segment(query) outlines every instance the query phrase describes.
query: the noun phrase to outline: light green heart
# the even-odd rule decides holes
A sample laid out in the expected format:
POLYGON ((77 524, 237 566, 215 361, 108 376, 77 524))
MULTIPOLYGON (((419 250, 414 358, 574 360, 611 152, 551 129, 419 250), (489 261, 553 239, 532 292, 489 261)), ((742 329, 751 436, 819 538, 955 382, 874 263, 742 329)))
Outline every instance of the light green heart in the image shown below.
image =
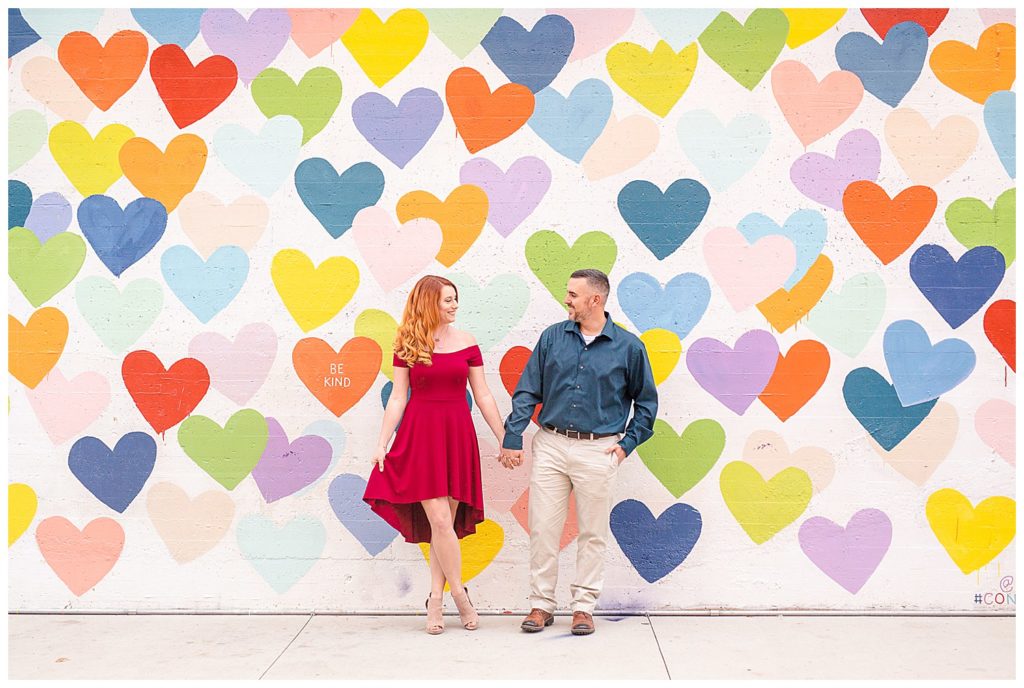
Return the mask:
POLYGON ((316 67, 306 72, 298 84, 283 70, 272 68, 264 69, 252 83, 252 96, 257 106, 268 119, 278 115, 293 116, 303 128, 302 144, 306 143, 326 126, 338 107, 342 94, 342 83, 337 73, 326 67, 316 67))
POLYGON ((702 480, 720 457, 725 446, 726 436, 723 427, 713 419, 701 419, 691 422, 680 435, 664 420, 656 419, 653 437, 637 447, 637 452, 645 465, 674 497, 678 498, 702 480))
POLYGON ((473 279, 463 274, 456 273, 447 275, 457 287, 459 294, 458 326, 474 335, 482 352, 486 352, 503 339, 519 321, 525 313, 530 301, 530 290, 526 281, 514 274, 501 274, 494 277, 486 286, 482 286, 473 279))
POLYGON ((126 284, 122 293, 114 281, 99 276, 91 276, 78 281, 76 285, 76 302, 80 313, 105 346, 115 354, 122 354, 137 341, 153 323, 163 307, 163 295, 161 283, 148 278, 140 278, 126 284))
POLYGON ((9 172, 13 172, 34 157, 42 147, 46 140, 48 131, 45 118, 41 113, 31 110, 22 110, 9 115, 8 155, 9 161, 9 172))
POLYGON ((945 214, 946 222, 951 234, 968 249, 980 246, 993 246, 1002 253, 1006 261, 1007 268, 1012 264, 1015 258, 1015 188, 1011 188, 999 195, 992 208, 979 199, 969 197, 956 200, 949 205, 945 214))
POLYGON ((741 24, 727 12, 721 12, 701 34, 699 41, 705 53, 734 79, 749 90, 753 90, 770 68, 784 47, 789 31, 789 21, 783 11, 778 9, 755 9, 748 17, 745 24, 741 24))
POLYGON ((612 237, 600 231, 593 231, 584 234, 570 247, 562 236, 551 230, 541 230, 530 236, 526 243, 525 250, 528 265, 534 274, 560 304, 564 301, 568 280, 571 273, 579 269, 594 268, 610 273, 617 257, 617 245, 612 237))
POLYGON ((177 437, 179 444, 190 458, 216 481, 229 490, 233 490, 253 469, 259 461, 268 441, 268 425, 263 415, 252 409, 242 409, 231 416, 223 428, 210 418, 199 415, 188 416, 179 427, 177 437))
POLYGON ((311 516, 297 516, 280 528, 276 528, 270 518, 260 514, 251 514, 240 519, 235 532, 241 554, 276 592, 282 594, 299 580, 319 561, 326 542, 326 529, 320 520, 311 516))
POLYGON ((861 273, 846 280, 839 292, 827 291, 808 315, 806 321, 807 327, 831 347, 853 358, 859 355, 873 335, 885 312, 886 288, 882 279, 875 273, 861 273))
POLYGON ((64 289, 77 275, 85 260, 86 246, 83 237, 67 232, 59 232, 42 245, 31 230, 17 226, 8 231, 9 261, 9 275, 32 305, 37 308, 64 289))
POLYGON ((502 9, 422 9, 432 33, 460 59, 464 59, 481 41, 502 14, 502 9))
POLYGON ((810 478, 804 470, 794 467, 784 469, 766 482, 757 470, 747 462, 735 461, 725 465, 720 475, 720 487, 725 503, 738 522, 756 544, 764 543, 803 514, 810 501, 813 490, 810 478))
POLYGON ((396 321, 391 315, 384 311, 376 309, 367 309, 357 316, 354 326, 354 334, 358 337, 368 337, 379 345, 383 354, 382 359, 381 372, 389 379, 393 381, 393 366, 394 340, 398 325, 396 321))

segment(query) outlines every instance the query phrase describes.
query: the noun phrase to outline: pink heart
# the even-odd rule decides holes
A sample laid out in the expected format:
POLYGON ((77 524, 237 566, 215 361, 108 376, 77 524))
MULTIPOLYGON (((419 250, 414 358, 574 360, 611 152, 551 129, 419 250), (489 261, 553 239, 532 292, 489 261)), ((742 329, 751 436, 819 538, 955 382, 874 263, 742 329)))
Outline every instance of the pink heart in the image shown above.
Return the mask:
POLYGON ((287 9, 291 21, 291 39, 309 58, 319 53, 341 37, 359 15, 360 9, 296 9, 287 9))
POLYGON ((652 154, 656 148, 660 137, 659 125, 651 119, 641 115, 632 115, 619 121, 612 112, 601 135, 587 152, 582 161, 584 172, 589 180, 594 181, 622 172, 638 164, 652 154))
POLYGON ((277 349, 277 336, 273 328, 265 323, 250 323, 241 328, 233 341, 216 332, 204 332, 194 336, 189 345, 189 356, 202 362, 210 372, 211 386, 239 405, 245 405, 265 382, 274 361, 277 349))
POLYGON ((1007 401, 998 399, 993 399, 986 402, 979 407, 975 415, 975 428, 980 438, 991 448, 1011 465, 1015 465, 1015 405, 1007 401))
POLYGON ((574 42, 573 49, 568 58, 570 62, 588 57, 608 47, 626 32, 632 24, 635 16, 635 9, 567 9, 549 9, 547 13, 560 15, 571 22, 574 32, 574 42))
POLYGON ((83 372, 69 381, 55 367, 35 388, 26 390, 26 394, 36 416, 45 431, 55 445, 63 443, 80 434, 98 418, 110 402, 110 388, 107 379, 98 372, 83 372))
POLYGON ((862 100, 864 89, 860 80, 854 73, 839 70, 830 73, 819 83, 811 70, 801 62, 789 60, 779 63, 772 71, 772 87, 775 98, 788 123, 805 147, 836 129, 854 112, 862 100))
POLYGON ((522 465, 511 469, 504 468, 497 458, 499 452, 498 448, 489 442, 481 441, 480 446, 482 481, 486 488, 484 493, 487 509, 502 513, 508 513, 517 500, 528 487, 532 468, 532 436, 524 436, 524 460, 522 465))
POLYGON ((357 246, 377 281, 386 292, 398 286, 430 264, 441 247, 443 237, 440 226, 433 220, 426 218, 416 218, 397 227, 385 209, 375 206, 362 209, 355 217, 351 231, 357 246))
POLYGON ((1006 23, 1015 24, 1015 10, 1012 8, 1000 8, 980 9, 979 7, 978 11, 980 18, 986 27, 996 23, 1006 23))
POLYGON ((30 95, 63 119, 79 122, 84 122, 95 106, 84 94, 64 68, 56 60, 43 56, 37 56, 27 61, 23 67, 21 77, 24 88, 30 95))
POLYGON ((226 205, 211 193, 203 191, 187 194, 178 206, 177 211, 182 228, 205 260, 220 247, 226 245, 236 245, 247 251, 251 249, 263 234, 269 220, 269 210, 264 200, 256 196, 243 196, 226 205))
POLYGON ((81 531, 65 517, 55 516, 43 520, 36 529, 36 539, 43 558, 74 595, 80 596, 95 586, 107 575, 119 558, 124 546, 125 534, 121 526, 111 518, 98 518, 92 521, 81 531))
MULTIPOLYGON (((578 536, 579 532, 574 490, 569 495, 567 514, 558 548, 563 549, 578 536)), ((528 488, 511 508, 511 512, 525 532, 529 532, 528 516, 529 494, 528 488)))
POLYGON ((703 246, 705 260, 716 281, 735 310, 739 312, 763 300, 783 286, 796 265, 796 250, 792 240, 776 235, 765 236, 751 245, 737 229, 726 227, 717 227, 706 235, 703 246))

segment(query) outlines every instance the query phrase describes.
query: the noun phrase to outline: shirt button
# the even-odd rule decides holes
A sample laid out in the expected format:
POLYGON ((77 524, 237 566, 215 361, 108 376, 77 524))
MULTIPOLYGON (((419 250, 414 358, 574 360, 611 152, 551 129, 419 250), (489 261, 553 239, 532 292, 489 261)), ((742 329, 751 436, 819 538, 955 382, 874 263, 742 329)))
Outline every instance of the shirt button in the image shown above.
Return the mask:
POLYGON ((584 370, 584 366, 581 365, 581 366, 578 367, 582 370, 583 368, 584 370))
POLYGON ((572 427, 574 427, 573 424, 569 424, 570 429, 572 427))

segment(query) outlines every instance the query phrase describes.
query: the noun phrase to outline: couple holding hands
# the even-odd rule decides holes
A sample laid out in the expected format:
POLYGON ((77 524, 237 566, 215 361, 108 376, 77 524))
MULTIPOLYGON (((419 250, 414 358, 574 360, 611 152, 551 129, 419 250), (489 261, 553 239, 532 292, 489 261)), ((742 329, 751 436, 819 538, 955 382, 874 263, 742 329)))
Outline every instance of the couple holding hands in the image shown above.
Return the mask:
POLYGON ((479 447, 466 396, 467 379, 477 406, 502 448, 498 461, 511 470, 523 463, 523 434, 538 404, 544 405, 538 418, 541 429, 533 436, 528 521, 530 540, 530 611, 520 626, 524 632, 538 632, 553 623, 560 539, 567 513, 570 490, 574 490, 579 528, 575 579, 572 585, 572 634, 586 635, 594 632, 593 614, 602 586, 613 486, 619 463, 639 444, 651 438, 659 401, 645 347, 639 338, 613 323, 605 309, 610 290, 608 277, 596 269, 574 271, 567 284, 568 319, 543 330, 512 397, 512 410, 504 423, 484 378, 482 354, 472 335, 453 327, 459 305, 456 285, 441 276, 424 276, 410 291, 394 344, 394 379, 363 501, 411 543, 430 543, 431 591, 426 601, 428 634, 444 632, 442 595, 447 582, 464 628, 475 631, 480 621, 462 581, 459 539, 474 533, 476 525, 484 520, 479 447))

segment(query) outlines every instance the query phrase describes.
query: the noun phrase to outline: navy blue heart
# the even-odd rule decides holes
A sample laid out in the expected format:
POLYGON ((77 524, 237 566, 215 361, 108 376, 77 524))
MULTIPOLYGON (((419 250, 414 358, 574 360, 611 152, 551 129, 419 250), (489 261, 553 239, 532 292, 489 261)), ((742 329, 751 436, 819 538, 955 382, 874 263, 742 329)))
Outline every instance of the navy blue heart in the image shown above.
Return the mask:
POLYGON ((9 207, 8 211, 9 223, 9 229, 15 227, 23 227, 31 208, 33 200, 31 190, 26 183, 16 180, 8 180, 9 207))
POLYGON ((13 56, 40 40, 39 34, 35 32, 22 16, 20 9, 14 8, 9 8, 9 58, 13 56))
POLYGON ((338 238, 351 227, 355 216, 360 210, 375 205, 383 193, 385 182, 384 175, 377 166, 369 162, 362 162, 355 164, 339 175, 331 163, 322 158, 310 158, 299 164, 295 171, 294 176, 297 191, 304 204, 333 238, 338 238))
POLYGON ((71 471, 80 482, 101 502, 122 514, 142 489, 151 474, 155 464, 157 447, 154 438, 143 432, 132 432, 122 436, 112 451, 97 437, 85 436, 76 441, 69 451, 68 464, 71 471))
POLYGON ((130 203, 123 210, 114 198, 96 194, 86 198, 78 208, 78 221, 84 235, 100 259, 115 276, 119 276, 129 267, 146 255, 156 244, 162 236, 166 228, 168 216, 163 204, 153 199, 142 197, 130 203))
POLYGON ((890 106, 896 107, 918 80, 927 54, 928 46, 928 34, 918 23, 907 21, 894 25, 889 31, 881 44, 868 34, 854 31, 840 38, 835 47, 836 60, 842 70, 853 72, 859 77, 865 89, 890 106))
POLYGON ((660 260, 674 252, 695 230, 706 215, 710 202, 710 194, 705 186, 693 179, 677 179, 663 193, 654 183, 644 180, 636 180, 627 184, 618 194, 618 210, 626 223, 650 251, 660 260))
POLYGON ((994 293, 1003 279, 1005 272, 1005 257, 992 246, 977 246, 964 253, 958 261, 954 260, 947 250, 940 245, 926 244, 917 249, 910 259, 910 276, 925 297, 953 329, 957 328, 979 311, 994 293))
POLYGON ((701 514, 692 506, 685 504, 673 504, 656 519, 646 505, 634 499, 627 499, 616 505, 610 515, 611 530, 623 552, 640 575, 650 584, 669 574, 685 560, 699 539, 702 528, 701 514))
POLYGON ((566 63, 574 45, 574 30, 572 24, 561 15, 549 14, 537 21, 532 30, 526 30, 521 24, 507 16, 501 16, 480 43, 493 62, 512 82, 524 85, 534 93, 538 93, 552 82, 566 63))
POLYGON ((902 406, 893 385, 887 382, 883 376, 871 368, 861 367, 850 372, 844 381, 843 394, 847 407, 857 420, 886 451, 890 451, 906 438, 928 415, 936 403, 937 399, 906 407, 902 406))

